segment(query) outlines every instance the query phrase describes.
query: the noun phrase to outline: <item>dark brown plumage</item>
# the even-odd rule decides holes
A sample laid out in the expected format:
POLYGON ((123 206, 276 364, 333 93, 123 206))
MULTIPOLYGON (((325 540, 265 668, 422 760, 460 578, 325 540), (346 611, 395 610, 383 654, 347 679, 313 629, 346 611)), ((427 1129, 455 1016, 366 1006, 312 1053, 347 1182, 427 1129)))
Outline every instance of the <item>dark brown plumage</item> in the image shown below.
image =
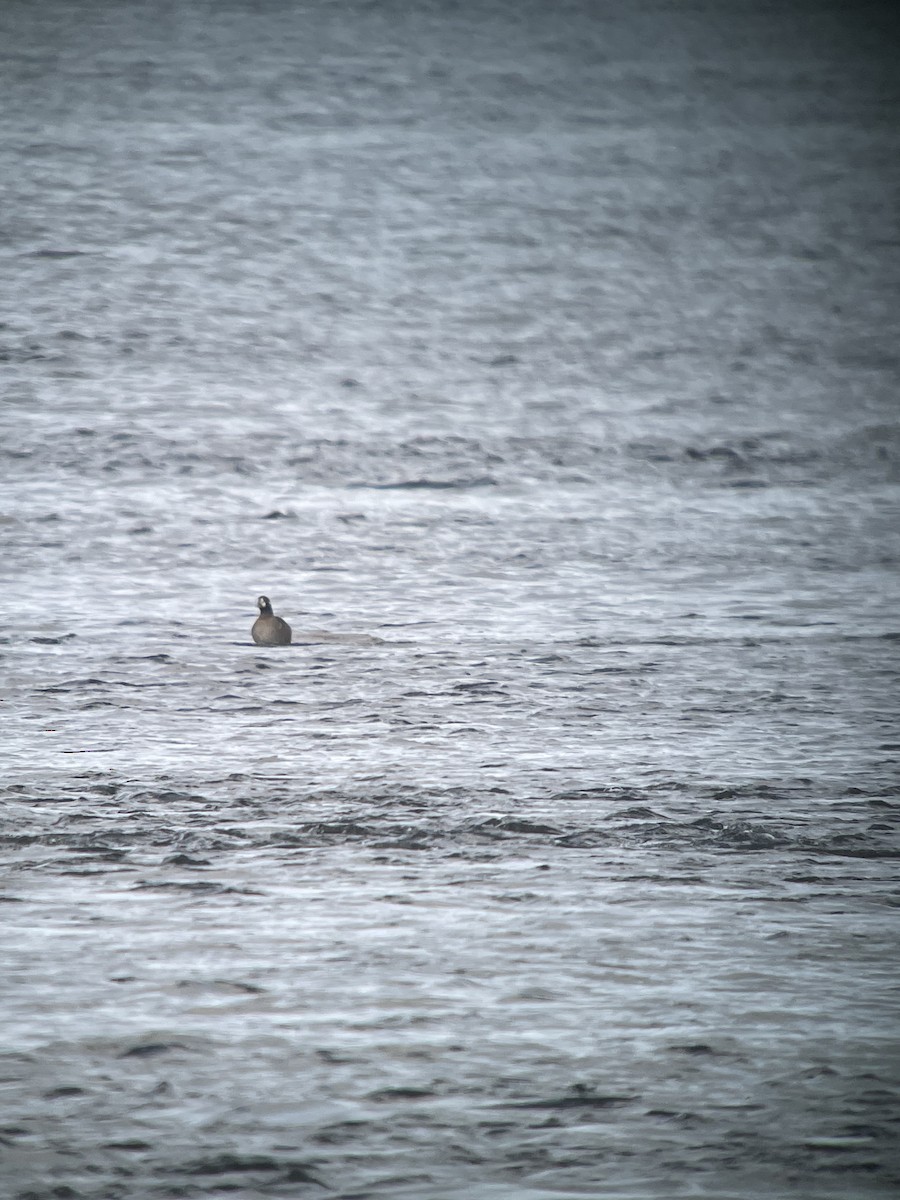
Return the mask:
POLYGON ((280 617, 274 615, 269 597, 259 596, 257 603, 261 614, 254 623, 251 629, 251 634, 254 642, 258 645, 266 646, 287 645, 291 643, 292 632, 289 624, 280 617))

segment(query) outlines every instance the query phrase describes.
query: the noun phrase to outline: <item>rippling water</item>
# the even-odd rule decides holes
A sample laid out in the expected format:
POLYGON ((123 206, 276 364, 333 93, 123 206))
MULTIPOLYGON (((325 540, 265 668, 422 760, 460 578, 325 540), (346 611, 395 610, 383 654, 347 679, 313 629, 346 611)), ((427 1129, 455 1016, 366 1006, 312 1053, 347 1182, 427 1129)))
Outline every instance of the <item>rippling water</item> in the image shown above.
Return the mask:
POLYGON ((0 536, 3 546, 3 1017, 0 1194, 21 1200, 332 1196, 346 1200, 548 1200, 559 1197, 876 1197, 900 1187, 896 1018, 898 522, 896 107, 888 6, 717 4, 364 3, 10 3, 0 13, 4 80, 0 536), (291 648, 260 650, 248 637, 260 591, 295 628, 291 648))

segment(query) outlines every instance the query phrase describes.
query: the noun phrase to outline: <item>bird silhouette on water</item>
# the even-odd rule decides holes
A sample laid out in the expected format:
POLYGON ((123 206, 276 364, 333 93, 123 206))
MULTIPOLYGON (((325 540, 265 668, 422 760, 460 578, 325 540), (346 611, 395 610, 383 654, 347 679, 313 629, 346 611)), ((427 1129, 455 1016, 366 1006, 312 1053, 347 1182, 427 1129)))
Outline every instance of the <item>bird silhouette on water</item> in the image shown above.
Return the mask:
POLYGON ((265 595, 258 597, 257 604, 260 612, 251 629, 251 635, 255 644, 264 646, 287 645, 291 643, 292 633, 291 628, 285 620, 273 613, 271 602, 265 595))

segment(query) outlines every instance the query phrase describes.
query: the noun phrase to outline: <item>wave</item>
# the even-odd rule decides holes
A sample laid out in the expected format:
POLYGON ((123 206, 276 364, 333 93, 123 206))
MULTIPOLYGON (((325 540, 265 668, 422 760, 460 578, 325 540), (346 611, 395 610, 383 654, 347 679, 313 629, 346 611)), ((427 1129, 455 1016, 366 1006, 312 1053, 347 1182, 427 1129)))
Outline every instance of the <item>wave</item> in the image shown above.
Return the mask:
POLYGON ((554 481, 570 486, 591 485, 615 475, 639 479, 647 469, 670 480, 733 488, 784 485, 833 485, 837 479, 863 478, 894 483, 900 476, 900 424, 881 423, 831 435, 778 431, 730 440, 686 441, 665 437, 594 441, 575 435, 494 438, 420 437, 389 444, 381 438, 307 439, 285 435, 255 438, 249 448, 245 437, 216 433, 198 450, 196 437, 187 442, 158 431, 125 432, 83 427, 39 432, 0 448, 9 475, 24 473, 32 479, 42 471, 114 480, 118 478, 245 476, 267 478, 269 489, 307 484, 378 490, 455 490, 554 481))

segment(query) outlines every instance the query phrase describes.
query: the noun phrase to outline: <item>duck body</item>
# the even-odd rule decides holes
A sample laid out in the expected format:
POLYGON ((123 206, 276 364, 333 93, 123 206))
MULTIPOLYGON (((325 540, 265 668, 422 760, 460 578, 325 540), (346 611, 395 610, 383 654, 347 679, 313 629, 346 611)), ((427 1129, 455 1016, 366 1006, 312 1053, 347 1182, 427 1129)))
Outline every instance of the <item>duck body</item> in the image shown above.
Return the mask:
POLYGON ((274 614, 269 598, 261 595, 256 603, 261 613, 251 628, 251 635, 255 644, 264 646, 287 645, 291 643, 292 633, 291 628, 285 620, 274 614))

